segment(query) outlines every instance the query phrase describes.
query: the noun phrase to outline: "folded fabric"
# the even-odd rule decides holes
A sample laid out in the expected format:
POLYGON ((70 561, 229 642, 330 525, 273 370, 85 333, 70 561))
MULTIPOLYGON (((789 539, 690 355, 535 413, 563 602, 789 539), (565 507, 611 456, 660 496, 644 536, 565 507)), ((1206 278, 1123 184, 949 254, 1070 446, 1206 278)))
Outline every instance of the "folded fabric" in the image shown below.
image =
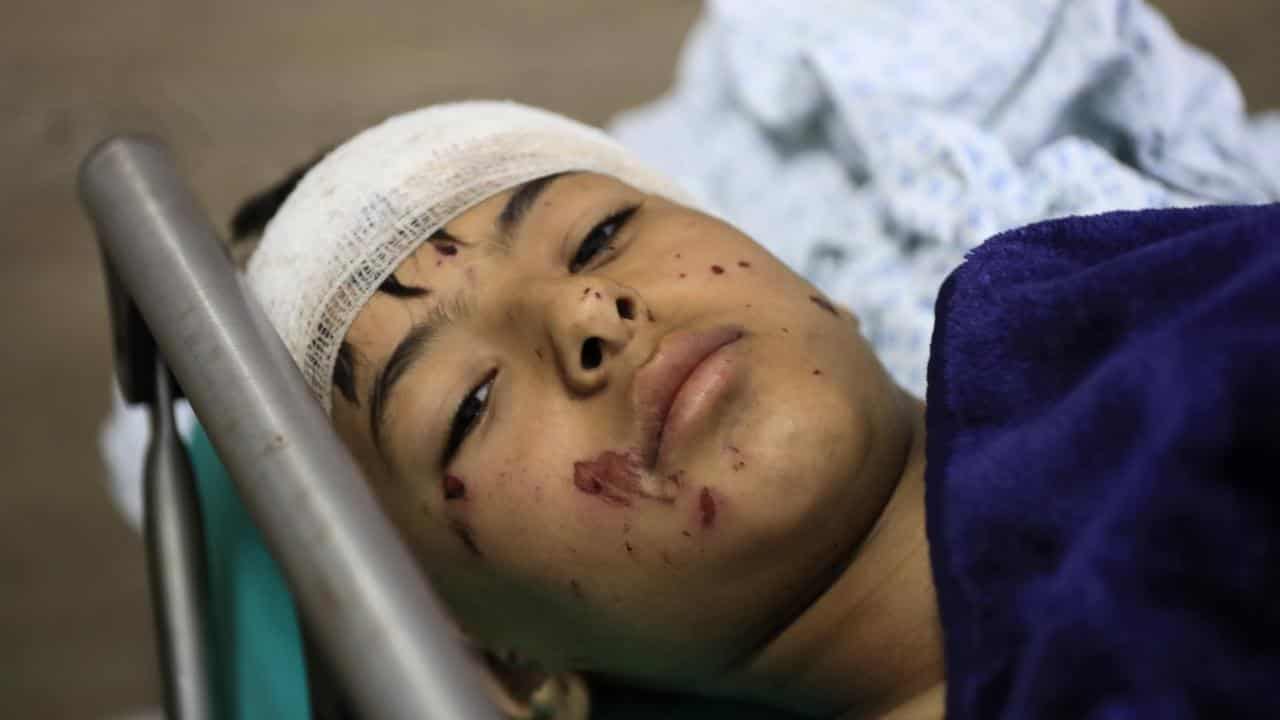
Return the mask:
POLYGON ((1280 356, 1280 205, 1116 213, 1048 222, 1005 233, 978 247, 941 288, 929 367, 927 505, 929 538, 945 636, 950 720, 1009 718, 1280 718, 1280 356))
POLYGON ((824 0, 711 1, 689 39, 674 89, 661 100, 617 119, 615 136, 694 192, 703 204, 740 226, 862 318, 864 330, 896 380, 922 396, 934 298, 944 278, 972 247, 996 232, 1065 215, 1194 204, 1280 200, 1280 114, 1248 118, 1236 83, 1222 64, 1179 39, 1159 13, 1134 0, 890 0, 851 2, 824 0))

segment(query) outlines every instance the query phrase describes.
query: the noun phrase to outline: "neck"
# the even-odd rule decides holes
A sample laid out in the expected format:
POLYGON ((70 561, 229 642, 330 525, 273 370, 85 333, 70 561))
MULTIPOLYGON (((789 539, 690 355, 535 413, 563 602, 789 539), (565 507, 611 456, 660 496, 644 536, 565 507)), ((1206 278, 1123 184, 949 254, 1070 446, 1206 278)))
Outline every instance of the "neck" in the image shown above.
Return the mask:
POLYGON ((809 713, 846 718, 933 718, 942 717, 944 677, 941 631, 925 533, 924 479, 925 437, 923 405, 913 398, 912 434, 902 474, 876 522, 847 568, 812 606, 729 680, 738 694, 809 713))

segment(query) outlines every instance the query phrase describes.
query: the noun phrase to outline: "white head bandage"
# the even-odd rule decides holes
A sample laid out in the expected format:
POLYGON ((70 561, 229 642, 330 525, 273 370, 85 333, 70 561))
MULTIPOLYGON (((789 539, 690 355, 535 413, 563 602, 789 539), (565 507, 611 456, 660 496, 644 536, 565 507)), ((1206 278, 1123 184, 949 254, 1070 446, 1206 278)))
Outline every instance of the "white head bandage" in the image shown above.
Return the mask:
POLYGON ((433 106, 390 118, 339 146, 306 174, 268 226, 247 268, 247 282, 306 378, 310 390, 329 413, 332 376, 338 350, 355 316, 384 280, 435 231, 480 201, 530 180, 563 171, 589 171, 613 176, 643 191, 686 202, 685 194, 658 174, 647 169, 604 132, 543 110, 508 102, 478 101, 433 106))

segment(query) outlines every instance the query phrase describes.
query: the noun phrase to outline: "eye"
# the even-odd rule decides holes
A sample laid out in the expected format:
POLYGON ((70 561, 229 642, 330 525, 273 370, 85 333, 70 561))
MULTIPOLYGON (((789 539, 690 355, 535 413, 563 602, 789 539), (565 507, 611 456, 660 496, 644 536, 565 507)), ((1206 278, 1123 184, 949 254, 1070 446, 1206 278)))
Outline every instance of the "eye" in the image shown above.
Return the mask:
POLYGON ((569 266, 570 272, 576 273, 583 269, 599 252, 608 247, 609 243, 637 210, 639 206, 631 206, 611 215, 594 227, 583 240, 569 266))
POLYGON ((442 465, 447 466, 453 458, 487 408, 490 392, 498 369, 494 369, 486 374, 485 378, 466 395, 455 412, 450 428, 449 437, 442 458, 442 465))

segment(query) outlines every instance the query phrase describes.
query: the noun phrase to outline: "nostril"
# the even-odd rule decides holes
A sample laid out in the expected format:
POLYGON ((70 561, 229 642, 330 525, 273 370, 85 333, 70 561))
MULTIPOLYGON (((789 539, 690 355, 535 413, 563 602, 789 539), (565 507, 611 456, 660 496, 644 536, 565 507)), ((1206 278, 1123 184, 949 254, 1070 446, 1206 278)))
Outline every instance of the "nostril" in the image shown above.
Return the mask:
POLYGON ((620 317, 627 320, 634 319, 634 303, 628 298, 619 298, 616 302, 617 311, 620 317))
POLYGON ((591 337, 583 342, 580 361, 583 369, 590 370, 597 368, 601 364, 603 357, 602 339, 595 337, 591 337))

